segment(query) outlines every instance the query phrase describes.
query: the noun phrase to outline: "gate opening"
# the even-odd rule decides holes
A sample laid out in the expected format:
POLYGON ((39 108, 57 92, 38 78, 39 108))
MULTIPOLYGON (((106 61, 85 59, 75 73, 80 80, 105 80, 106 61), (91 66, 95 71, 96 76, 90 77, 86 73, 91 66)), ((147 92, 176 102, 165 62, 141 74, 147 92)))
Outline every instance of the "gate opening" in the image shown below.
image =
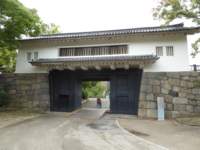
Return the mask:
POLYGON ((110 110, 110 81, 82 81, 81 86, 81 95, 82 101, 81 101, 83 109, 84 108, 92 108, 105 109, 110 110))
MULTIPOLYGON (((110 109, 110 113, 121 114, 130 114, 137 115, 141 80, 142 74, 142 69, 131 69, 127 70, 121 69, 113 70, 105 69, 100 71, 94 70, 90 70, 86 71, 80 70, 73 71, 65 70, 59 71, 61 70, 52 70, 49 75, 50 87, 50 111, 61 111, 70 112, 85 106, 93 108, 97 108, 96 102, 98 98, 102 99, 102 108, 106 107, 110 109), (101 95, 99 92, 101 90, 97 90, 96 89, 97 93, 93 95, 88 97, 89 103, 84 103, 84 99, 86 99, 82 93, 83 92, 82 88, 84 84, 89 81, 92 82, 97 82, 98 84, 102 84, 101 81, 107 81, 107 84, 105 83, 103 84, 107 85, 104 89, 105 93, 101 95)), ((92 85, 91 89, 93 90, 95 89, 92 85)))

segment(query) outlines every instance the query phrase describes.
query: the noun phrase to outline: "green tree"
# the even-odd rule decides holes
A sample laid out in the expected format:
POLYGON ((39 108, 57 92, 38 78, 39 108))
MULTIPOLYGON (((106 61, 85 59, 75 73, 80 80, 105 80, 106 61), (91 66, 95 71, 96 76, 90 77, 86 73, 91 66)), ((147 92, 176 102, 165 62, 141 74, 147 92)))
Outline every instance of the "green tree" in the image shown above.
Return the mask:
POLYGON ((44 34, 55 34, 60 32, 60 27, 57 25, 53 23, 49 24, 49 25, 44 23, 42 27, 42 29, 41 33, 44 34))
MULTIPOLYGON (((196 24, 196 25, 200 25, 200 0, 160 0, 160 1, 156 8, 154 8, 154 11, 153 16, 157 19, 159 19, 165 22, 165 24, 168 24, 176 19, 186 19, 196 24)), ((200 38, 198 38, 198 40, 193 43, 192 46, 194 50, 192 53, 192 56, 197 56, 195 55, 199 53, 199 49, 200 38)))
POLYGON ((13 71, 15 66, 15 62, 16 50, 18 46, 18 40, 23 36, 36 36, 42 34, 44 34, 55 33, 59 31, 59 27, 54 24, 46 25, 48 24, 43 23, 39 16, 37 15, 37 11, 34 9, 30 9, 26 7, 21 3, 17 0, 0 0, 0 68, 7 72, 11 72, 13 71))
POLYGON ((102 82, 92 81, 86 81, 88 82, 83 82, 82 85, 82 95, 83 99, 88 99, 86 98, 94 97, 101 98, 105 96, 107 89, 108 88, 101 83, 102 82))
POLYGON ((0 71, 5 72, 13 72, 15 71, 16 59, 16 51, 14 50, 10 50, 5 48, 5 49, 0 50, 0 71))

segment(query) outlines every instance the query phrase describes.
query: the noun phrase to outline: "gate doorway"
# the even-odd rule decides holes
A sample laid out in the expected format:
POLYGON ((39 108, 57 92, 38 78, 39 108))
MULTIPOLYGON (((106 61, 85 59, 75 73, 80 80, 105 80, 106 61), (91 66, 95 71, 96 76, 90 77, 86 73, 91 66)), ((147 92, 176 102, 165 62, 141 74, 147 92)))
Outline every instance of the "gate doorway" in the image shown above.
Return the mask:
POLYGON ((124 70, 119 69, 115 70, 99 70, 101 71, 93 70, 89 70, 85 71, 81 70, 74 71, 64 70, 60 71, 56 70, 52 70, 49 75, 50 87, 50 111, 64 111, 69 112, 79 108, 82 106, 82 94, 81 85, 83 81, 110 81, 110 109, 111 113, 126 114, 130 114, 137 115, 138 108, 138 104, 140 89, 140 85, 142 73, 142 69, 134 69, 124 70))
POLYGON ((110 81, 82 81, 82 85, 81 83, 82 89, 81 87, 82 93, 82 108, 94 108, 110 110, 110 81))

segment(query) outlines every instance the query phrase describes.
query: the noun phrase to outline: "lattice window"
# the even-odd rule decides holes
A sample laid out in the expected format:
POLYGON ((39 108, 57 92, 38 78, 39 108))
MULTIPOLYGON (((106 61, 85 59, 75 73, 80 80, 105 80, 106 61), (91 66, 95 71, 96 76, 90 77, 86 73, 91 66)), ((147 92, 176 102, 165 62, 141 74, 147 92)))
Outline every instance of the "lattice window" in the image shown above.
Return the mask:
POLYGON ((174 56, 174 50, 173 46, 166 46, 166 55, 169 56, 174 56))
POLYGON ((27 52, 27 53, 26 57, 27 61, 31 61, 32 59, 32 53, 31 52, 27 52))
POLYGON ((163 47, 161 46, 157 46, 156 49, 156 55, 159 56, 163 56, 163 47))
POLYGON ((37 60, 38 58, 38 52, 34 52, 34 60, 37 60))
POLYGON ((82 56, 99 55, 106 55, 123 54, 128 54, 128 50, 127 45, 117 45, 113 46, 108 46, 92 47, 87 47, 71 48, 60 48, 60 56, 82 56))

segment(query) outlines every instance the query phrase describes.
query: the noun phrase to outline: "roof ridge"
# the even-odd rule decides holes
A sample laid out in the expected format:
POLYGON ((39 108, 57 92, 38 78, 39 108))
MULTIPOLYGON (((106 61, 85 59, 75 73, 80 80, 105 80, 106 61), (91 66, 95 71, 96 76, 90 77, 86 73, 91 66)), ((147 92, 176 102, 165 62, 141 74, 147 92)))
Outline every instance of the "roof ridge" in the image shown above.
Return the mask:
POLYGON ((97 32, 95 33, 104 32, 108 32, 117 31, 126 30, 130 30, 145 29, 152 29, 161 28, 176 27, 183 27, 184 25, 184 23, 178 23, 180 24, 166 25, 157 26, 145 27, 139 27, 131 28, 119 29, 103 30, 89 31, 73 32, 58 33, 54 34, 46 34, 38 35, 42 37, 49 36, 56 36, 70 34, 79 34, 90 33, 97 32))
POLYGON ((129 34, 148 33, 168 32, 184 32, 189 34, 193 34, 199 32, 200 32, 200 26, 194 27, 184 27, 184 25, 183 23, 179 23, 179 24, 168 25, 158 26, 133 28, 122 29, 112 30, 93 31, 81 32, 62 33, 55 34, 51 34, 41 35, 33 37, 28 37, 21 39, 20 40, 20 41, 31 40, 41 40, 49 39, 68 38, 81 38, 88 37, 103 36, 122 35, 129 34))

